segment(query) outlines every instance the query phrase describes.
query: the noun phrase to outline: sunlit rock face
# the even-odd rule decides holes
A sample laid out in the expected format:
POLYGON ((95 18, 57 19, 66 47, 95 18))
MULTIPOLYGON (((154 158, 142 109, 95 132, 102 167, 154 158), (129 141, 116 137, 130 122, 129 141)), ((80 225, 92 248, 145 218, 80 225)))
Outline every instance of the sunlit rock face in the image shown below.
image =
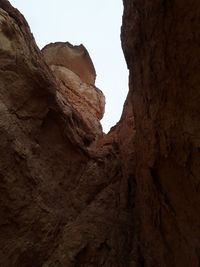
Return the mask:
POLYGON ((94 85, 95 83, 96 76, 96 72, 92 61, 87 50, 82 44, 80 45, 73 45, 68 42, 59 42, 55 43, 51 43, 51 44, 45 46, 42 50, 43 54, 44 54, 45 58, 49 65, 56 65, 63 66, 70 70, 78 75, 83 82, 94 85))
POLYGON ((92 115, 96 122, 102 117, 104 106, 100 91, 94 87, 95 73, 90 60, 71 60, 83 50, 71 52, 75 48, 68 44, 50 44, 42 52, 37 47, 24 17, 5 0, 0 0, 0 194, 0 266, 5 267, 153 267, 199 267, 200 235, 200 189, 199 125, 200 79, 199 72, 200 42, 198 33, 199 25, 200 4, 197 0, 190 3, 184 0, 166 1, 156 1, 124 0, 124 12, 122 30, 122 44, 130 74, 130 88, 119 123, 106 135, 102 135, 99 126, 92 126, 88 117, 92 115), (60 57, 60 46, 69 47, 63 50, 68 52, 60 57), (56 52, 48 53, 48 48, 56 52), (76 72, 78 66, 83 71, 76 72))
POLYGON ((95 87, 95 83, 96 73, 91 59, 86 49, 83 45, 78 46, 74 46, 69 43, 63 43, 59 42, 59 43, 50 44, 43 48, 42 52, 47 63, 50 67, 58 81, 59 85, 60 91, 63 97, 67 99, 73 107, 80 115, 91 130, 94 131, 95 135, 102 135, 102 128, 100 122, 104 114, 105 104, 105 98, 101 90, 95 87))

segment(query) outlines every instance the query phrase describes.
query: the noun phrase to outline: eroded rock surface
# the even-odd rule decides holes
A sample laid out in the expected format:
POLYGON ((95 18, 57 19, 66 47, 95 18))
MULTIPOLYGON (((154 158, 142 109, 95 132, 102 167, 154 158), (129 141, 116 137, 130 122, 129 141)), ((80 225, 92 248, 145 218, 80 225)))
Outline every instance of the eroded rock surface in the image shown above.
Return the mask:
MULTIPOLYGON (((199 22, 200 6, 197 0, 189 3, 183 0, 169 1, 156 1, 124 0, 124 12, 122 32, 122 43, 130 74, 130 89, 120 121, 109 133, 100 138, 98 133, 92 130, 81 113, 77 111, 74 98, 64 92, 70 88, 80 89, 83 84, 94 86, 94 84, 83 79, 81 75, 61 63, 45 63, 44 57, 37 47, 24 17, 5 0, 0 0, 0 176, 0 267, 90 267, 94 266, 111 267, 199 267, 200 251, 200 209, 199 186, 200 182, 199 133, 199 84, 199 22)), ((95 74, 88 79, 94 80, 95 74)))
POLYGON ((82 44, 80 45, 73 45, 68 42, 65 43, 61 42, 56 42, 58 43, 53 43, 49 44, 42 49, 42 51, 45 57, 45 59, 49 65, 54 65, 63 66, 70 70, 79 76, 82 81, 88 84, 90 84, 94 85, 95 83, 96 76, 96 72, 92 61, 87 50, 82 44))
POLYGON ((165 1, 158 1, 124 0, 124 13, 122 31, 122 42, 123 48, 130 73, 130 89, 129 94, 134 113, 136 133, 134 147, 136 160, 133 164, 133 169, 136 188, 134 198, 135 206, 134 210, 137 229, 135 237, 137 241, 133 242, 133 246, 130 266, 172 266, 176 267, 199 266, 200 254, 200 194, 199 190, 200 180, 200 156, 199 152, 200 142, 200 89, 200 45, 200 25, 199 21, 200 13, 200 2, 196 0, 191 3, 185 0, 165 1))
POLYGON ((50 44, 43 48, 42 52, 47 63, 55 75, 59 84, 59 91, 65 99, 69 102, 79 115, 79 117, 82 117, 86 124, 90 129, 97 136, 102 134, 102 128, 100 122, 104 114, 105 104, 105 98, 103 94, 99 89, 95 87, 94 82, 95 84, 96 73, 91 59, 86 49, 83 45, 78 46, 74 46, 69 43, 63 43, 59 42, 59 43, 50 44))

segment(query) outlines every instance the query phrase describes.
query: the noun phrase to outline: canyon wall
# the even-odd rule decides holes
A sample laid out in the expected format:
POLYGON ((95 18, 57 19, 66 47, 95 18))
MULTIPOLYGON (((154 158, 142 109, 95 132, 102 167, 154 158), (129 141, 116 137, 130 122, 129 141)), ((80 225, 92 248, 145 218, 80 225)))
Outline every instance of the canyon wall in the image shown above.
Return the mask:
POLYGON ((0 267, 73 267, 77 266, 132 267, 184 267, 188 266, 199 267, 200 259, 200 197, 199 193, 200 173, 199 142, 200 138, 199 123, 200 80, 199 71, 200 44, 199 27, 200 5, 197 0, 189 3, 185 0, 161 1, 124 0, 124 10, 122 30, 122 46, 130 73, 129 82, 130 88, 121 119, 107 135, 103 134, 99 123, 104 111, 104 96, 95 86, 96 71, 85 47, 74 47, 68 43, 50 44, 41 51, 37 47, 24 17, 5 0, 0 0, 0 150, 1 154, 0 167, 0 267))
POLYGON ((146 1, 138 0, 132 1, 124 0, 124 13, 122 31, 122 44, 128 67, 130 71, 130 90, 129 94, 133 108, 136 132, 134 146, 136 161, 134 165, 135 182, 136 186, 134 200, 136 213, 135 218, 138 222, 137 242, 134 244, 135 250, 139 251, 139 260, 141 264, 137 263, 132 266, 199 266, 200 262, 200 158, 200 86, 200 34, 200 4, 198 0, 190 2, 184 0, 168 1, 146 1))

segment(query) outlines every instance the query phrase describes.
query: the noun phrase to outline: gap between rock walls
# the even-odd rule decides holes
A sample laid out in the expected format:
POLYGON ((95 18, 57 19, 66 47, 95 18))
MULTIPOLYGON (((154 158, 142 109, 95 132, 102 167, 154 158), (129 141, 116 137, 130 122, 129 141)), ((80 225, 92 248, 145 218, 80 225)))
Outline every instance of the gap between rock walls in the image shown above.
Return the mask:
POLYGON ((87 0, 83 3, 76 4, 76 1, 68 2, 60 0, 59 5, 52 1, 44 0, 42 2, 38 0, 28 2, 16 0, 9 1, 22 12, 28 22, 32 32, 39 47, 41 49, 49 43, 56 43, 60 41, 64 43, 68 41, 75 46, 82 43, 89 52, 97 72, 95 86, 103 91, 106 98, 106 104, 103 118, 101 120, 104 132, 107 133, 112 125, 113 127, 120 119, 128 90, 128 71, 121 47, 120 32, 123 9, 122 1, 118 1, 110 0, 109 3, 105 0, 98 2, 91 3, 91 1, 87 0), (112 19, 109 18, 112 11, 112 19), (116 8, 113 10, 113 4, 116 8))
POLYGON ((130 73, 129 82, 129 91, 120 120, 107 135, 102 133, 100 122, 104 109, 105 100, 103 94, 95 85, 96 72, 88 52, 83 45, 75 46, 67 42, 51 43, 39 51, 25 18, 5 0, 0 0, 0 195, 0 267, 77 267, 81 266, 126 267, 156 266, 165 267, 199 267, 200 235, 199 229, 200 219, 199 168, 200 164, 199 149, 199 98, 199 72, 200 42, 198 33, 200 8, 199 0, 194 0, 191 5, 186 0, 164 1, 156 1, 124 0, 124 11, 121 36, 123 50, 130 73))

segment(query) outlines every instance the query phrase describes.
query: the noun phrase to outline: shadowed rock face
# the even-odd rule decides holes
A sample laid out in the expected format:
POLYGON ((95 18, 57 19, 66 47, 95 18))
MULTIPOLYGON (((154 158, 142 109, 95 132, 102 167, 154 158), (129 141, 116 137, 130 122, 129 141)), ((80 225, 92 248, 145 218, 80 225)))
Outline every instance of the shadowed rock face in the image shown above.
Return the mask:
POLYGON ((200 2, 197 0, 190 3, 184 0, 168 1, 134 1, 124 0, 124 11, 122 31, 122 44, 130 74, 130 90, 129 95, 133 108, 136 132, 134 149, 136 160, 133 164, 136 188, 135 193, 135 218, 137 222, 137 241, 134 245, 132 253, 138 252, 138 261, 132 257, 133 266, 199 266, 200 260, 200 191, 200 157, 199 153, 200 141, 200 92, 199 88, 200 84, 200 45, 200 25, 199 21, 200 13, 200 2))
MULTIPOLYGON (((122 44, 130 74, 130 89, 120 121, 107 135, 102 136, 93 131, 81 113, 77 111, 74 99, 64 91, 72 87, 83 90, 82 86, 89 85, 75 71, 60 63, 45 63, 44 57, 37 47, 27 24, 21 14, 5 0, 0 0, 0 148, 1 155, 0 166, 0 267, 64 267, 68 266, 141 267, 188 267, 199 267, 200 257, 200 200, 199 187, 200 181, 199 132, 199 87, 200 83, 199 68, 199 23, 200 5, 198 0, 189 3, 183 0, 169 1, 158 1, 124 0, 124 11, 122 31, 122 44)), ((99 110, 96 116, 101 117, 99 110)))

